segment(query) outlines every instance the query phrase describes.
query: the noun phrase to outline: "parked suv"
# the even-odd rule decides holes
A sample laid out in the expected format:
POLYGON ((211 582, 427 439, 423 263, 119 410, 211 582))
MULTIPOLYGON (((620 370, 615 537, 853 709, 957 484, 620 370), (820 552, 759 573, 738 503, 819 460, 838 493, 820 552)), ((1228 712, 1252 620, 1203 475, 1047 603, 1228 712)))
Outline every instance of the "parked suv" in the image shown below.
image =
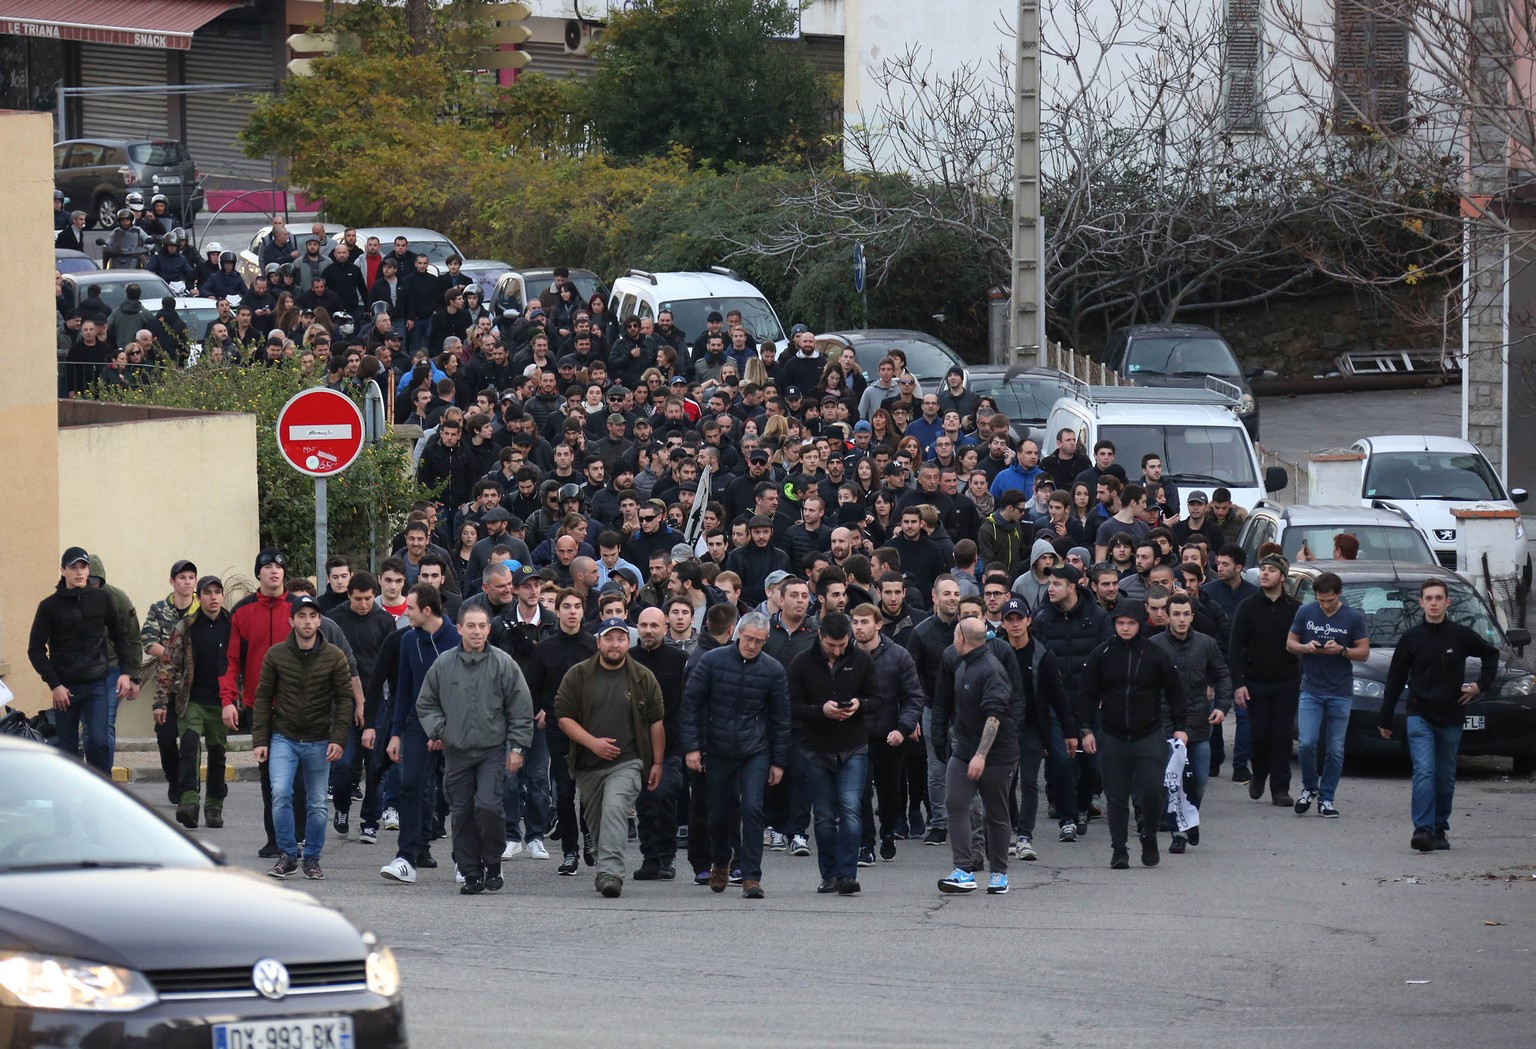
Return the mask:
POLYGON ((1360 543, 1358 558, 1364 560, 1387 560, 1418 564, 1437 564, 1425 532, 1400 509, 1351 506, 1308 505, 1282 505, 1265 499, 1249 513, 1236 542, 1245 550, 1247 566, 1257 566, 1259 546, 1269 542, 1280 543, 1286 559, 1296 561, 1304 545, 1311 560, 1332 558, 1333 537, 1344 532, 1353 535, 1360 543))
POLYGON ((1141 386, 1203 386, 1206 376, 1216 377, 1240 387, 1241 397, 1234 410, 1254 441, 1259 438, 1259 411, 1247 380, 1263 375, 1262 369, 1242 370, 1230 346, 1218 332, 1206 326, 1183 324, 1146 324, 1120 328, 1110 334, 1103 356, 1105 366, 1141 386))
POLYGON ((76 139, 54 144, 55 184, 70 200, 70 209, 86 212, 88 224, 110 230, 115 224, 115 214, 131 191, 138 190, 147 204, 155 193, 163 193, 168 199, 169 209, 182 226, 190 227, 205 205, 198 169, 180 141, 158 138, 140 139, 76 139))

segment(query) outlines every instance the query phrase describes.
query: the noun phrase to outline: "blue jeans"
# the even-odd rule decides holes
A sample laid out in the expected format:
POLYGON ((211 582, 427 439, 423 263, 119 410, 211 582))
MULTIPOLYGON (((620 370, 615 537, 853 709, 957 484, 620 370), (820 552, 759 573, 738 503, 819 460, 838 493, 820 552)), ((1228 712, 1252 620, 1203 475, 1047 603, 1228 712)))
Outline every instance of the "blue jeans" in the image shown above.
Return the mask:
POLYGON ((854 751, 838 753, 802 752, 802 764, 814 814, 814 831, 821 879, 856 878, 858 851, 861 839, 861 809, 864 786, 868 773, 868 748, 860 748, 854 751))
POLYGON ((67 709, 52 711, 57 732, 56 746, 67 755, 79 755, 84 735, 84 756, 87 764, 110 776, 112 765, 112 754, 108 739, 107 725, 116 678, 111 686, 100 680, 85 684, 68 686, 72 697, 67 709))
POLYGON ((1461 724, 1445 727, 1434 726, 1420 716, 1410 715, 1407 719, 1407 741, 1412 762, 1412 818, 1415 829, 1426 828, 1441 832, 1447 831, 1453 802, 1456 770, 1456 759, 1463 728, 1461 724))
POLYGON ((298 853, 292 794, 296 769, 303 777, 307 805, 303 859, 319 860, 324 845, 327 828, 327 807, 325 793, 331 766, 326 759, 327 741, 299 742, 274 733, 270 741, 269 762, 273 799, 273 819, 277 847, 282 854, 292 857, 298 853))
POLYGON ((1304 789, 1317 792, 1320 802, 1333 802, 1343 767, 1346 735, 1352 703, 1349 696, 1328 696, 1301 691, 1299 699, 1297 721, 1299 734, 1298 751, 1304 789), (1325 750, 1321 776, 1318 767, 1318 751, 1320 742, 1325 750))
POLYGON ((706 754, 705 769, 712 866, 729 867, 734 849, 738 851, 737 858, 744 880, 761 880, 764 819, 764 798, 770 765, 768 752, 764 751, 749 757, 734 760, 706 754))
MULTIPOLYGON (((1207 740, 1202 742, 1187 744, 1188 771, 1185 780, 1186 797, 1196 808, 1200 807, 1210 774, 1210 757, 1211 743, 1207 740)), ((1222 726, 1214 726, 1218 729, 1222 726)))
MULTIPOLYGON (((116 684, 122 670, 115 665, 108 668, 103 685, 108 704, 105 726, 105 732, 107 751, 107 769, 110 769, 115 760, 116 720, 119 706, 121 701, 116 690, 116 684)), ((81 743, 86 748, 91 748, 93 741, 93 725, 84 721, 81 725, 81 743)))
POLYGON ((506 840, 524 842, 541 841, 551 828, 550 819, 551 792, 550 783, 550 758, 546 730, 535 727, 532 740, 524 755, 524 764, 517 774, 507 776, 503 797, 504 822, 506 840))

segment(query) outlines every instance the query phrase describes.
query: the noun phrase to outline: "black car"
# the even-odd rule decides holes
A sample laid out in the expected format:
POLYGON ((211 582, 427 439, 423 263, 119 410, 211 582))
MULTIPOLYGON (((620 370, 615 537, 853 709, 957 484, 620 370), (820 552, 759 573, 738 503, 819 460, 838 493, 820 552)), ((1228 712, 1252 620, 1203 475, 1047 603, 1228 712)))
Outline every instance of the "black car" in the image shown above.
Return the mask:
MULTIPOLYGON (((1514 649, 1523 649, 1531 643, 1531 634, 1523 629, 1500 630, 1486 601, 1461 575, 1436 565, 1386 561, 1346 561, 1322 560, 1292 565, 1288 584, 1294 596, 1304 603, 1313 600, 1313 580, 1323 572, 1335 572, 1343 582, 1342 601, 1364 614, 1369 630, 1370 652, 1368 660, 1353 664, 1353 699, 1345 752, 1356 755, 1406 755, 1406 701, 1398 703, 1393 740, 1382 739, 1377 729, 1388 669, 1397 643, 1405 631, 1423 618, 1418 605, 1421 583, 1428 578, 1445 582, 1449 598, 1448 617, 1469 627, 1502 651, 1494 688, 1465 706, 1466 721, 1459 752, 1465 755, 1510 756, 1519 775, 1536 771, 1536 680, 1531 667, 1514 649)), ((1476 681, 1478 665, 1469 659, 1467 680, 1476 681)))
POLYGON ((1106 367, 1142 386, 1201 387, 1209 376, 1234 384, 1241 390, 1240 400, 1234 409, 1255 442, 1259 437, 1259 410, 1247 380, 1261 377, 1264 369, 1256 368, 1243 371, 1231 347, 1217 331, 1206 326, 1185 324, 1145 324, 1119 328, 1109 334, 1102 359, 1106 367))
POLYGON ((1052 406, 1063 393, 1064 374, 1058 370, 1035 367, 1019 367, 982 366, 970 369, 967 387, 970 391, 993 400, 999 411, 1008 417, 1016 437, 1035 439, 1042 449, 1054 450, 1055 442, 1045 443, 1044 428, 1052 406))
POLYGON ((9 1049, 154 1047, 160 1049, 384 1049, 407 1046, 398 969, 390 949, 314 898, 259 877, 227 868, 219 857, 100 776, 49 747, 0 735, 0 1030, 9 1049))

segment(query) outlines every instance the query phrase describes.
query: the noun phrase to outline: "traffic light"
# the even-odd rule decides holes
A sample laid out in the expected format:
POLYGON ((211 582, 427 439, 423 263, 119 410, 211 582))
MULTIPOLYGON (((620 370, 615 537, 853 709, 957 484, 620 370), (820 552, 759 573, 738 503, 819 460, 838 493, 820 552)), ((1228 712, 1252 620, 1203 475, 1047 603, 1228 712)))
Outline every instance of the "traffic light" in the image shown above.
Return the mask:
POLYGON ((525 67, 529 61, 527 53, 514 49, 532 37, 531 30, 524 23, 531 15, 531 8, 522 1, 485 5, 479 13, 490 25, 474 39, 476 68, 491 70, 516 70, 525 67))
POLYGON ((360 46, 359 36, 351 33, 319 32, 294 34, 289 36, 286 42, 290 52, 302 56, 290 60, 287 65, 288 73, 293 76, 311 75, 314 71, 315 58, 331 56, 341 52, 358 50, 360 46))

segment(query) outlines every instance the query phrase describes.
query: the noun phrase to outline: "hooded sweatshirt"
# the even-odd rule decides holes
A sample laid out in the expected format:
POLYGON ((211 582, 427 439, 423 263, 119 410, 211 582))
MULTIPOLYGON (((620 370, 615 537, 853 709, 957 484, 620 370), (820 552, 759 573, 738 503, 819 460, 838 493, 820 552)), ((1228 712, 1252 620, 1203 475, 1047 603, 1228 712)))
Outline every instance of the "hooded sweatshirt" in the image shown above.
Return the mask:
MULTIPOLYGON (((137 677, 141 672, 144 660, 141 636, 141 624, 136 610, 129 596, 118 587, 108 584, 103 561, 98 555, 91 554, 89 558, 90 578, 100 580, 100 588, 108 594, 122 624, 131 634, 133 662, 119 665, 120 672, 128 673, 137 677)), ((104 635, 110 648, 113 640, 108 632, 104 635)))
POLYGON ((1056 552, 1054 545, 1047 539, 1035 539, 1031 549, 1029 564, 1013 585, 1012 591, 1027 601, 1032 609, 1040 609, 1047 601, 1048 578, 1043 580, 1037 577, 1034 568, 1043 556, 1050 555, 1054 559, 1056 552))
POLYGON ((1147 639, 1144 628, 1128 641, 1115 636, 1097 648, 1088 659, 1078 700, 1078 717, 1084 731, 1092 731, 1095 708, 1101 708, 1103 732, 1122 740, 1138 741, 1163 728, 1162 709, 1166 701, 1172 731, 1187 731, 1188 709, 1184 685, 1172 660, 1164 649, 1155 646, 1147 639))

